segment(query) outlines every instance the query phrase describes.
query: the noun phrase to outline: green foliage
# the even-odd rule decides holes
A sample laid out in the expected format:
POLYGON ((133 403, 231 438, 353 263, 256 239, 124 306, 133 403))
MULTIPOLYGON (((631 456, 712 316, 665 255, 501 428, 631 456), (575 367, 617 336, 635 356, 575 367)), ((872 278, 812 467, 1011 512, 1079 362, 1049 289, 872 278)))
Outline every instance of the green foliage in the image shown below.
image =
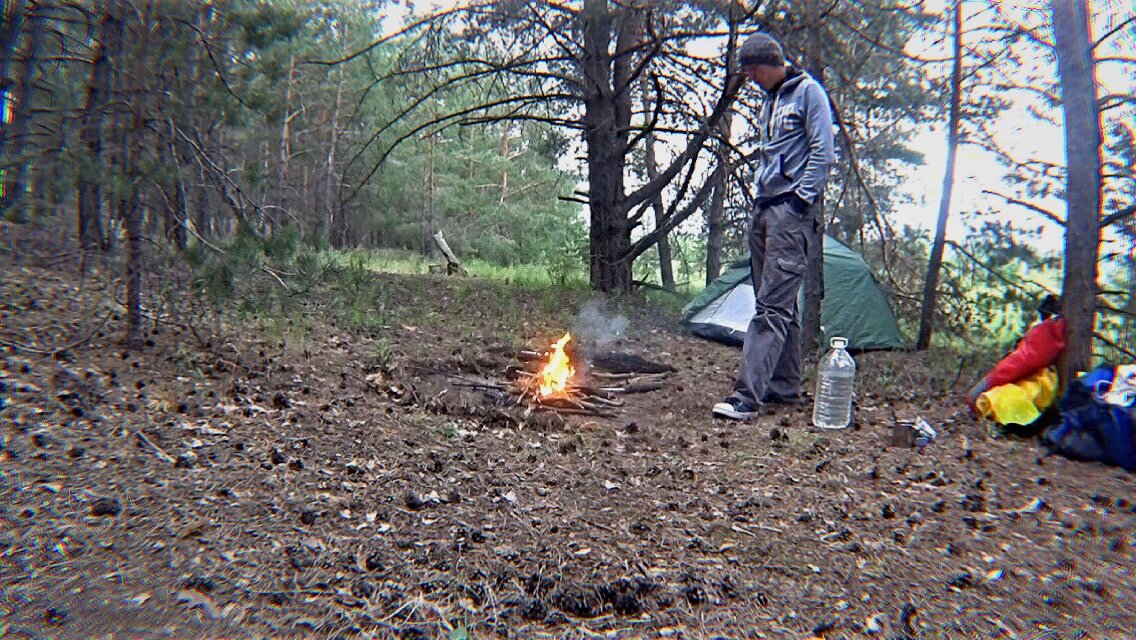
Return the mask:
POLYGON ((386 328, 386 320, 388 300, 386 293, 376 281, 375 272, 368 267, 365 256, 352 256, 347 265, 331 265, 327 270, 325 280, 329 281, 330 310, 334 318, 351 331, 377 336, 386 328))
MULTIPOLYGON (((1098 344, 1098 356, 1110 362, 1130 362, 1136 359, 1136 263, 1136 215, 1130 215, 1105 228, 1101 255, 1101 272, 1102 294, 1099 301, 1098 332, 1107 338, 1098 344)), ((1131 127, 1118 123, 1106 128, 1104 141, 1107 154, 1104 171, 1107 176, 1103 212, 1105 216, 1119 214, 1128 207, 1136 206, 1136 132, 1131 127)))
MULTIPOLYGON (((297 231, 286 229, 264 239, 247 230, 240 230, 229 243, 214 248, 198 243, 185 252, 183 258, 193 271, 192 287, 200 299, 208 304, 219 317, 234 313, 238 318, 258 320, 263 328, 283 341, 287 348, 306 353, 315 317, 326 319, 344 329, 373 339, 375 359, 379 366, 388 366, 393 356, 392 344, 386 336, 392 301, 376 277, 376 271, 368 254, 361 252, 346 254, 319 252, 301 243, 297 231)), ((413 320, 411 307, 403 301, 402 320, 413 320)))
MULTIPOLYGON (((905 4, 884 0, 840 4, 838 16, 821 22, 819 38, 825 43, 823 58, 825 65, 824 85, 841 111, 842 128, 838 136, 839 158, 827 199, 829 234, 850 245, 860 235, 881 233, 879 219, 892 209, 898 188, 912 165, 923 164, 923 153, 911 145, 914 132, 927 121, 937 117, 946 105, 932 89, 934 70, 900 53, 926 35, 926 30, 937 23, 936 16, 924 12, 921 3, 905 4)), ((797 60, 805 62, 804 39, 797 39, 797 60)), ((803 12, 789 19, 804 20, 803 12)))
MULTIPOLYGON (((503 265, 477 258, 463 260, 463 265, 473 279, 495 281, 530 289, 541 289, 553 286, 567 290, 581 290, 587 288, 586 274, 575 258, 565 258, 565 271, 560 271, 544 262, 532 264, 518 263, 503 265)), ((371 271, 378 273, 416 274, 427 274, 432 264, 441 264, 441 258, 432 261, 415 252, 402 249, 375 249, 366 250, 342 251, 330 250, 323 254, 331 265, 343 267, 357 261, 371 271)))
MULTIPOLYGON (((204 241, 190 240, 184 266, 158 286, 188 277, 200 303, 266 320, 291 342, 304 345, 304 314, 318 312, 349 328, 375 335, 379 360, 391 303, 372 278, 375 272, 428 273, 433 231, 442 230, 472 276, 535 290, 550 310, 587 287, 588 221, 580 204, 563 199, 582 189, 577 130, 553 124, 573 120, 580 102, 572 85, 575 36, 566 27, 552 57, 496 75, 482 60, 513 60, 527 44, 539 59, 548 43, 526 20, 535 15, 571 14, 554 3, 491 2, 464 21, 370 46, 383 30, 383 2, 219 0, 207 3, 158 3, 148 25, 139 11, 125 17, 125 48, 113 57, 115 113, 105 119, 100 158, 76 142, 77 122, 87 95, 102 3, 78 3, 76 17, 53 12, 36 78, 30 146, 43 209, 71 229, 76 177, 93 176, 103 191, 102 211, 117 211, 116 200, 136 189, 158 227, 166 214, 188 217, 204 241), (123 168, 124 144, 140 150, 131 172, 123 168), (134 115, 150 126, 121 135, 134 115), (504 102, 520 96, 535 97, 522 105, 504 102), (401 73, 426 66, 432 73, 401 73)), ((807 67, 810 43, 823 59, 823 81, 841 109, 847 136, 829 195, 830 233, 863 252, 894 295, 895 307, 911 328, 929 242, 926 235, 903 230, 879 244, 905 165, 923 161, 910 133, 941 115, 945 92, 944 66, 911 60, 909 44, 942 37, 946 21, 924 13, 924 4, 871 0, 834 5, 818 25, 809 25, 799 3, 762 3, 754 20, 780 35, 794 61, 807 67)), ((1034 230, 1008 224, 984 212, 960 252, 949 249, 939 321, 952 345, 981 349, 1019 336, 1044 288, 1058 289, 1059 257, 1036 255, 1034 230)), ((1007 104, 1007 82, 1054 89, 1046 58, 1031 66, 1027 38, 1001 27, 1015 26, 992 4, 982 17, 995 27, 972 44, 975 59, 1006 48, 1003 58, 969 64, 965 122, 991 122, 1007 104)), ((1133 342, 1136 227, 1131 217, 1106 232, 1101 265, 1102 301, 1115 309, 1101 316, 1099 329, 1122 349, 1133 342)), ((1126 96, 1106 96, 1104 216, 1136 202, 1136 154, 1126 96)), ((702 77, 719 77, 720 59, 683 54, 680 64, 666 67, 660 127, 674 132, 696 125, 704 105, 702 77)), ((652 4, 654 25, 668 35, 663 48, 681 48, 724 24, 715 4, 665 1, 652 4)), ((704 279, 705 237, 690 228, 670 235, 679 290, 698 290, 704 279)), ((1030 162, 1011 172, 1018 196, 1062 196, 1062 168, 1030 162)), ((743 138, 761 93, 743 91, 734 136, 743 138)), ((635 263, 636 279, 657 281, 657 255, 652 249, 635 263)), ((743 224, 748 210, 740 187, 732 186, 726 215, 743 224)), ((645 178, 644 155, 638 151, 626 177, 630 188, 645 178)), ((741 249, 741 224, 732 225, 724 263, 741 249)), ((978 144, 990 144, 973 126, 963 136, 978 144)), ((648 292, 648 297, 671 305, 669 294, 648 292)), ((634 126, 645 120, 636 94, 634 126)), ((122 221, 103 220, 113 238, 122 221)), ((1117 56, 1116 42, 1104 42, 1102 51, 1117 56)), ((1052 112, 1057 105, 1038 100, 1038 110, 1052 112)))
POLYGON ((353 219, 351 234, 375 237, 377 247, 432 251, 430 235, 441 228, 455 252, 501 265, 544 262, 561 272, 574 271, 558 257, 551 261, 549 256, 567 248, 579 258, 575 248, 587 238, 577 205, 558 200, 557 196, 569 191, 574 182, 554 166, 555 159, 541 153, 549 129, 535 126, 520 127, 488 126, 435 134, 420 140, 404 142, 384 165, 381 173, 364 189, 362 197, 373 205, 367 207, 367 217, 353 219))
POLYGON ((286 227, 276 234, 266 237, 259 236, 248 227, 241 227, 228 242, 219 246, 202 242, 193 244, 182 256, 193 271, 192 287, 203 299, 216 306, 233 302, 241 312, 254 314, 290 309, 295 292, 311 287, 318 278, 323 266, 317 255, 301 245, 294 230, 286 227))
POLYGON ((587 274, 584 270, 587 251, 583 232, 574 233, 566 229, 561 235, 558 242, 553 242, 541 251, 539 262, 547 271, 550 281, 555 284, 562 287, 566 286, 570 283, 582 283, 587 281, 587 274))
MULTIPOLYGON (((1038 255, 1021 238, 1019 231, 1007 223, 989 223, 982 226, 984 233, 973 235, 959 245, 949 245, 945 253, 939 288, 935 320, 935 343, 938 347, 961 355, 968 354, 977 358, 990 353, 1002 354, 1012 346, 1036 318, 1036 310, 1045 293, 1057 290, 1061 266, 1050 257, 1038 255)), ((902 330, 910 336, 917 332, 920 314, 920 296, 930 244, 927 231, 908 227, 889 243, 889 259, 886 276, 879 279, 892 294, 891 301, 902 330)), ((881 248, 877 242, 864 245, 853 245, 882 277, 885 272, 881 248)))
POLYGON ((394 354, 393 346, 389 339, 385 337, 380 337, 374 343, 374 354, 376 358, 376 365, 380 368, 384 369, 390 366, 394 354))
POLYGON ((295 3, 275 1, 257 3, 234 14, 235 22, 240 28, 244 39, 250 48, 259 49, 267 48, 277 41, 292 39, 301 33, 308 18, 295 3))

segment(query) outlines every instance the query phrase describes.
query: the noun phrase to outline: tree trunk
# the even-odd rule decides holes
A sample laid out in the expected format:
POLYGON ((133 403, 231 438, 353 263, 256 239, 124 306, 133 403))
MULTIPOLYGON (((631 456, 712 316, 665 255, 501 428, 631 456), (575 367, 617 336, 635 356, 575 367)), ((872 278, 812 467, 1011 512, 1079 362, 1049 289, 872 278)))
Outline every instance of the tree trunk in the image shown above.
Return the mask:
POLYGON ((733 110, 724 115, 718 126, 719 141, 716 145, 716 159, 717 165, 711 178, 713 192, 708 206, 705 210, 707 233, 707 239, 705 269, 705 283, 708 287, 721 273, 725 231, 725 214, 724 209, 728 186, 728 170, 729 160, 727 150, 731 134, 733 110))
POLYGON ((45 153, 47 160, 35 168, 35 193, 41 194, 32 215, 37 219, 43 219, 45 215, 59 211, 63 203, 70 200, 70 182, 75 175, 74 162, 65 157, 64 150, 71 147, 78 129, 78 120, 73 117, 62 117, 55 120, 54 129, 51 133, 51 140, 45 153))
MULTIPOLYGON (((673 292, 675 288, 672 254, 667 235, 663 234, 657 242, 658 257, 660 266, 660 276, 662 288, 673 292)), ((654 179, 658 174, 655 150, 655 136, 653 131, 649 131, 644 139, 645 151, 645 170, 648 180, 654 179)), ((647 72, 640 75, 640 88, 645 118, 649 118, 652 110, 652 101, 650 97, 650 85, 647 72)), ((665 213, 661 191, 651 198, 651 204, 654 214, 654 219, 656 227, 663 224, 665 213)))
POLYGON ((30 106, 33 90, 34 69, 37 65, 42 42, 46 8, 38 4, 33 4, 27 20, 27 36, 21 56, 21 71, 10 94, 12 104, 10 122, 5 131, 6 155, 2 157, 3 185, 0 209, 7 218, 19 222, 26 222, 27 218, 25 206, 28 176, 30 164, 27 157, 28 135, 31 112, 30 106))
POLYGON ((288 194, 291 187, 290 175, 291 141, 291 120, 299 113, 292 113, 293 89, 295 70, 295 58, 294 53, 290 55, 286 87, 284 108, 281 122, 278 166, 276 177, 277 214, 269 217, 272 234, 287 222, 290 216, 291 199, 288 194))
POLYGON ((82 113, 82 125, 79 137, 88 154, 78 172, 77 189, 77 207, 79 239, 84 249, 106 248, 106 238, 103 232, 101 211, 102 201, 103 124, 106 110, 110 102, 111 84, 111 70, 109 57, 118 55, 121 49, 122 33, 122 8, 119 1, 109 3, 99 21, 98 40, 95 48, 90 79, 88 84, 86 103, 82 113))
MULTIPOLYGON (((3 25, 0 29, 0 105, 8 105, 10 98, 10 91, 15 82, 10 73, 15 52, 25 11, 24 0, 11 0, 3 2, 4 20, 3 25)), ((5 171, 10 164, 5 154, 7 141, 9 137, 7 119, 0 116, 0 171, 5 171)))
POLYGON ((175 160, 176 149, 164 144, 161 149, 161 156, 164 166, 174 168, 174 174, 167 186, 168 191, 163 214, 163 234, 167 242, 171 242, 178 251, 186 250, 188 243, 186 224, 188 214, 186 193, 183 170, 175 160))
POLYGON ((124 344, 135 349, 142 345, 142 324, 141 301, 145 232, 143 226, 145 216, 139 187, 142 175, 142 152, 149 136, 145 123, 145 115, 157 111, 154 96, 145 94, 145 86, 141 79, 153 76, 153 69, 147 68, 149 36, 153 31, 154 4, 153 0, 144 5, 136 36, 131 41, 132 55, 116 57, 113 72, 121 95, 128 96, 128 126, 121 136, 125 146, 120 151, 121 173, 126 179, 125 193, 121 196, 119 214, 125 228, 127 241, 126 286, 127 308, 127 320, 124 344), (135 64, 132 68, 126 68, 127 61, 135 64))
POLYGON ((508 124, 500 126, 501 132, 500 157, 502 161, 501 164, 501 178, 498 205, 503 207, 505 205, 509 195, 509 174, 508 170, 509 166, 511 149, 510 134, 510 128, 508 124))
MULTIPOLYGON (((213 235, 211 210, 209 206, 209 198, 205 185, 205 178, 196 162, 193 151, 187 141, 182 140, 180 146, 185 167, 192 170, 194 178, 191 201, 195 231, 205 239, 213 235)), ((199 89, 205 86, 205 72, 204 47, 197 47, 190 59, 192 69, 189 75, 194 86, 188 88, 187 112, 184 122, 192 129, 196 130, 198 119, 199 89)), ((211 37, 211 28, 213 20, 213 7, 207 4, 196 9, 195 18, 197 29, 203 42, 208 42, 211 37)))
MULTIPOLYGON (((1123 326, 1122 335, 1118 336, 1120 344, 1128 345, 1130 349, 1136 346, 1136 258, 1131 257, 1127 260, 1126 271, 1126 282, 1128 294, 1125 307, 1128 317, 1123 326)), ((1123 229, 1123 236, 1128 239, 1130 253, 1136 252, 1136 218, 1130 217, 1120 222, 1123 229)))
POLYGON ((427 200, 420 231, 420 250, 422 254, 428 257, 433 255, 432 235, 434 230, 435 202, 434 198, 436 163, 436 135, 432 134, 429 139, 428 149, 429 157, 425 179, 426 196, 427 200))
MULTIPOLYGON (((589 271, 591 287, 607 293, 628 293, 632 286, 631 261, 625 257, 630 249, 630 226, 624 206, 624 189, 625 149, 630 118, 630 95, 626 86, 620 84, 619 62, 614 63, 609 48, 614 20, 607 0, 585 0, 581 14, 584 44, 580 62, 584 77, 585 111, 583 120, 588 172, 590 223, 589 271)), ((617 46, 624 41, 625 28, 618 39, 617 46)), ((628 60, 624 60, 622 66, 626 69, 628 60)))
POLYGON ((141 282, 143 251, 142 211, 138 205, 138 188, 132 185, 122 202, 120 212, 123 217, 127 240, 126 286, 127 305, 127 321, 124 342, 127 346, 138 347, 141 343, 141 327, 142 323, 141 312, 141 282))
POLYGON ((1064 276, 1062 299, 1062 314, 1067 322, 1066 348, 1059 364, 1062 385, 1066 384, 1080 371, 1089 370, 1091 364, 1097 285, 1097 265, 1100 241, 1101 163, 1101 137, 1094 69, 1093 48, 1089 24, 1089 12, 1086 0, 1051 0, 1051 7, 1065 124, 1067 180, 1066 197, 1067 204, 1064 276))
POLYGON ((339 138, 339 124, 343 93, 344 81, 343 66, 337 68, 338 78, 335 104, 330 121, 329 144, 326 162, 326 176, 324 196, 324 215, 321 221, 320 230, 317 234, 321 243, 326 243, 330 246, 330 241, 336 221, 335 216, 335 207, 333 199, 337 183, 336 169, 335 165, 339 138))
MULTIPOLYGON (((824 278, 823 245, 825 223, 824 192, 820 191, 812 208, 814 223, 809 243, 805 277, 804 305, 801 311, 801 352, 807 355, 815 353, 821 348, 822 319, 821 314, 824 293, 824 278)), ((818 83, 824 84, 824 64, 821 51, 822 39, 818 14, 817 0, 808 0, 805 8, 808 25, 808 32, 806 38, 808 71, 818 83)))
POLYGON ((948 130, 948 147, 936 228, 925 280, 922 301, 919 332, 915 348, 921 351, 929 349, 932 335, 934 316, 937 305, 937 288, 939 281, 955 171, 957 149, 959 142, 963 46, 962 37, 963 29, 962 0, 954 0, 954 53, 952 73, 952 89, 948 130))

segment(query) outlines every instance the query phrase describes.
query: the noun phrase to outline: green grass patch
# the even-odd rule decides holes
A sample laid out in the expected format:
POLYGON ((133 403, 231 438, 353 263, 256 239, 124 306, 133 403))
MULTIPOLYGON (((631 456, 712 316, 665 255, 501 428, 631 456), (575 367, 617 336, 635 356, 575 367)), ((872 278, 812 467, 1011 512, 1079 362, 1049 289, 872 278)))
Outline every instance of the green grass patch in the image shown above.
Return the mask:
MULTIPOLYGON (((581 268, 571 269, 562 265, 528 264, 502 265, 475 258, 463 260, 463 266, 471 277, 514 285, 529 289, 539 289, 552 288, 585 291, 589 289, 586 275, 581 268)), ((377 250, 327 251, 328 259, 333 265, 344 266, 353 265, 381 273, 406 274, 428 274, 431 265, 444 264, 442 257, 428 258, 411 251, 388 249, 377 250)))
POLYGON ((360 268, 379 273, 415 274, 424 274, 428 272, 429 262, 421 255, 410 251, 390 249, 381 250, 327 250, 326 254, 330 263, 335 266, 342 267, 360 268))

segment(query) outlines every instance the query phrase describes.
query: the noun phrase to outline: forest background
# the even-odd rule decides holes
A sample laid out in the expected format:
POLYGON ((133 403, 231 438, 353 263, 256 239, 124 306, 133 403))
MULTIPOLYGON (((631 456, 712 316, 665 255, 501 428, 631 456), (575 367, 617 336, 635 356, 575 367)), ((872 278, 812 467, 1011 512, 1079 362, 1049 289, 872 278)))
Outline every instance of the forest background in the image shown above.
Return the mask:
MULTIPOLYGON (((439 5, 365 1, 214 0, 210 2, 9 0, 0 39, 4 124, 1 149, 3 218, 78 239, 84 272, 107 274, 127 312, 126 340, 137 343, 144 320, 163 311, 188 324, 220 326, 225 304, 262 317, 278 317, 330 273, 362 278, 371 270, 426 272, 439 230, 473 273, 544 288, 590 288, 617 295, 638 289, 680 304, 742 252, 741 236, 751 203, 750 162, 760 92, 740 85, 733 51, 746 34, 765 29, 784 41, 790 57, 826 84, 839 118, 839 161, 822 205, 823 230, 866 256, 915 345, 976 353, 999 352, 1021 334, 1045 293, 1066 293, 1067 314, 1076 319, 1078 367, 1095 358, 1133 360, 1136 328, 1136 97, 1136 24, 1128 2, 955 2, 692 1, 483 2, 439 5), (940 175, 928 178, 927 153, 948 151, 940 175), (1064 140, 1087 141, 1087 147, 1054 154, 1064 140)), ((819 264, 813 263, 805 312, 806 336, 819 334, 819 264)), ((348 314, 364 325, 369 312, 345 302, 348 314)))

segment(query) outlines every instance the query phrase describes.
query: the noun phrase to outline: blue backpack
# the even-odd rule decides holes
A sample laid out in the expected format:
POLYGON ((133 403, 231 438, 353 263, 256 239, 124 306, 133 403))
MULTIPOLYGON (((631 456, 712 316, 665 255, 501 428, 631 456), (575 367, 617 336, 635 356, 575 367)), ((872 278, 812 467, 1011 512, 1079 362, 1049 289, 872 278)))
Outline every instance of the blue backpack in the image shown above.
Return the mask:
POLYGON ((1136 418, 1133 407, 1121 407, 1104 402, 1096 391, 1102 387, 1107 388, 1112 382, 1114 367, 1102 365, 1072 381, 1059 404, 1063 421, 1043 434, 1043 442, 1049 449, 1049 453, 1057 453, 1075 460, 1086 461, 1097 461, 1122 467, 1130 471, 1136 471, 1136 443, 1134 437, 1136 418))

